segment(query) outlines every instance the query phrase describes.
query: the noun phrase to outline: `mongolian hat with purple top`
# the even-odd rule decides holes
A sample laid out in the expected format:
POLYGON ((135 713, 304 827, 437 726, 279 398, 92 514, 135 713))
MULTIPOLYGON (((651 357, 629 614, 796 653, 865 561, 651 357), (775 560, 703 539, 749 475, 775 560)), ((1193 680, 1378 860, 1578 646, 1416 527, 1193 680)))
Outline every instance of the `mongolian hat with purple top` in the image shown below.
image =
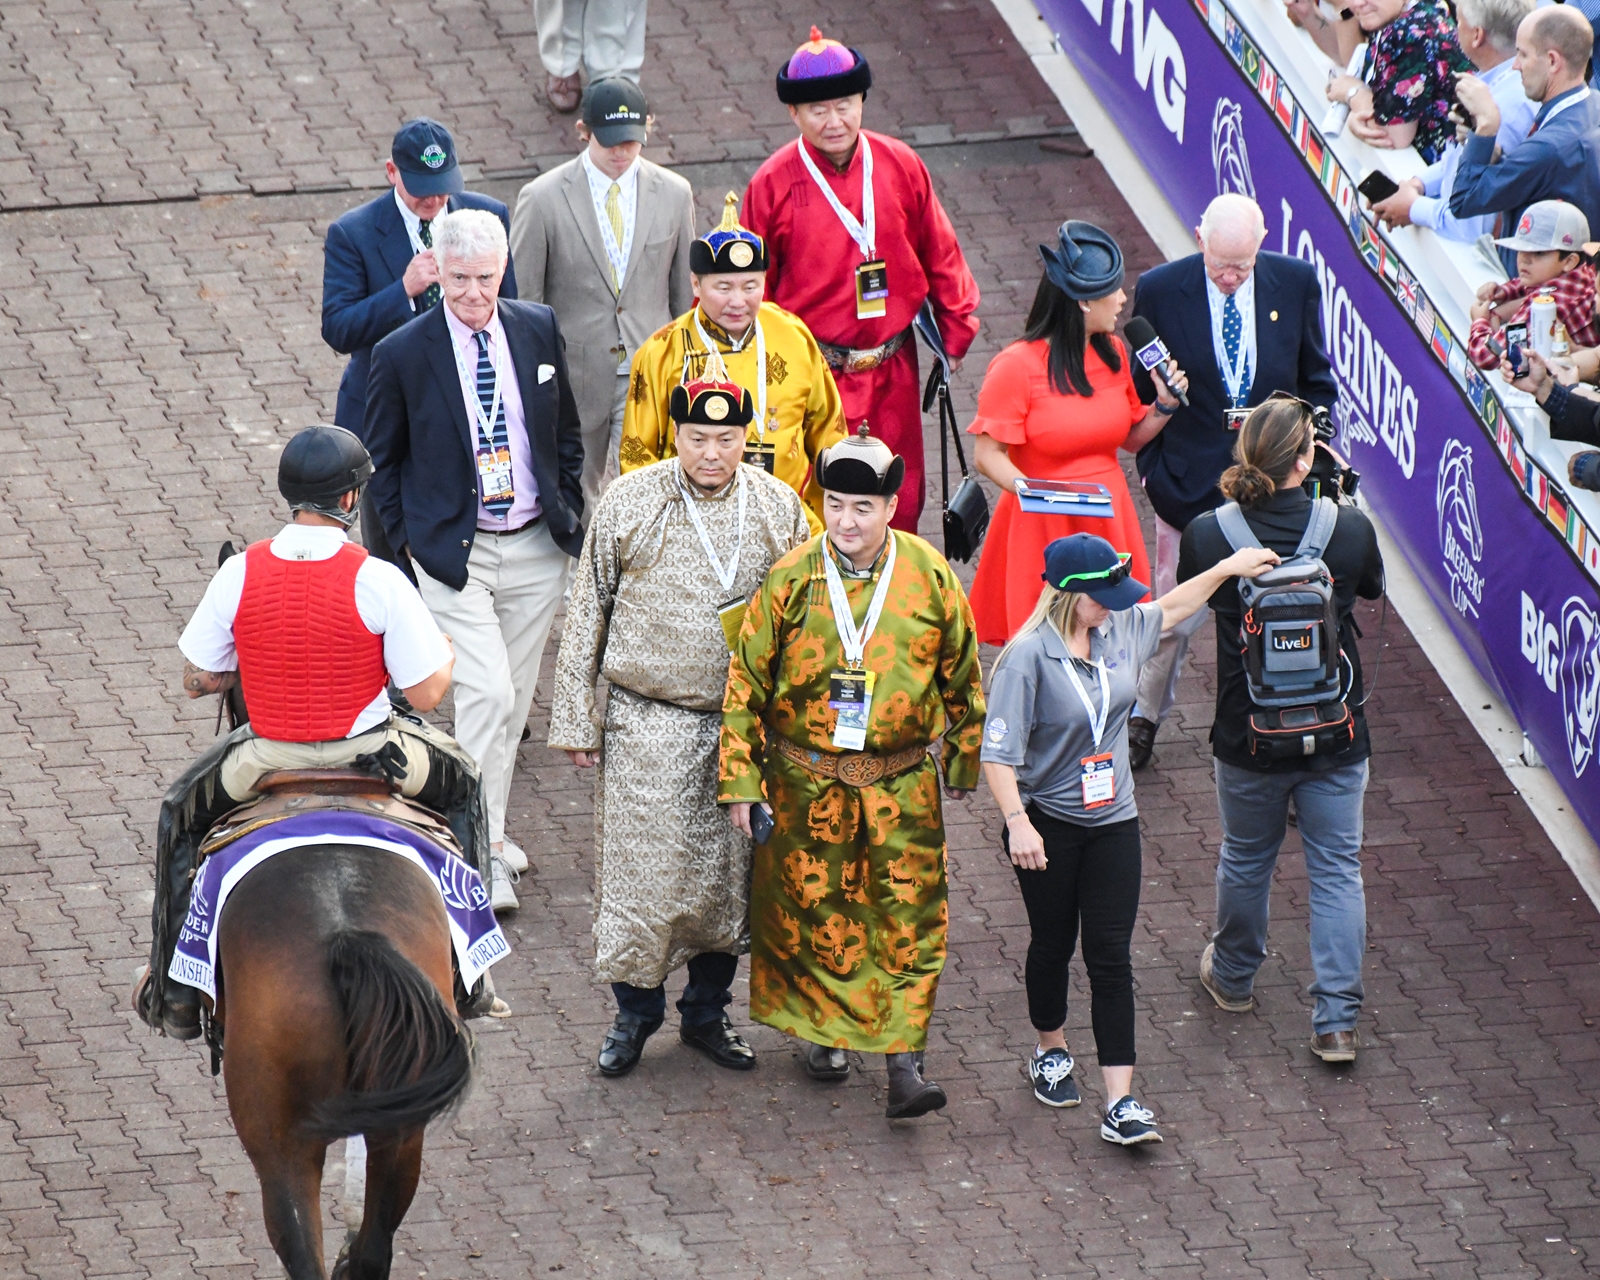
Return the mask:
POLYGON ((813 24, 808 42, 801 45, 777 74, 777 91, 780 101, 789 105, 826 101, 867 93, 873 81, 869 65, 860 52, 827 38, 813 24))

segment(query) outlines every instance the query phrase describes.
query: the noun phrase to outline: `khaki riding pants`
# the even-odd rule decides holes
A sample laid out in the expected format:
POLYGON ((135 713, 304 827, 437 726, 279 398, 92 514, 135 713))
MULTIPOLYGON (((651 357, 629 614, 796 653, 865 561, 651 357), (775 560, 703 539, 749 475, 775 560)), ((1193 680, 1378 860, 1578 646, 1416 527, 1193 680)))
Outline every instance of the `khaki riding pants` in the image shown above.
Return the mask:
POLYGON ((394 742, 406 756, 407 774, 399 786, 403 796, 417 796, 429 779, 430 763, 425 736, 409 723, 393 720, 357 736, 339 740, 302 743, 251 737, 234 746, 221 766, 220 781, 228 795, 241 802, 257 798, 256 785, 262 776, 274 770, 324 768, 352 765, 358 756, 380 751, 386 742, 394 742))

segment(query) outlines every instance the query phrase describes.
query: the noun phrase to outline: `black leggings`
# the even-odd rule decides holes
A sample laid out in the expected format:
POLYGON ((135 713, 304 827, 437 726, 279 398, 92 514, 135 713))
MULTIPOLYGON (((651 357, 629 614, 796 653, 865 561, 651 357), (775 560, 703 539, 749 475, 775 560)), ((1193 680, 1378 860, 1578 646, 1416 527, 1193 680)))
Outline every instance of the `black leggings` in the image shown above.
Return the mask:
POLYGON ((1045 870, 1015 869, 1030 922, 1031 934, 1025 969, 1030 1019, 1037 1031, 1055 1031, 1066 1023, 1069 963, 1075 949, 1081 920, 1084 964, 1091 986, 1091 1017, 1100 1066, 1132 1066, 1136 1063, 1131 936, 1139 902, 1142 869, 1138 818, 1094 827, 1058 820, 1030 804, 1026 813, 1043 840, 1047 862, 1045 870))

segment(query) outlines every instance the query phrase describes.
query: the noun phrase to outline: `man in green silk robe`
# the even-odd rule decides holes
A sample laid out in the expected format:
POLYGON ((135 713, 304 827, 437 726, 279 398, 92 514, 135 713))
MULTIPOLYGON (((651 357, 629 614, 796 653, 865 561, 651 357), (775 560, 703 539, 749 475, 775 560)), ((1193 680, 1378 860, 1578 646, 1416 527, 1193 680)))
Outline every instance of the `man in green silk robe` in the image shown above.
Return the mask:
POLYGON ((807 1068, 816 1079, 841 1079, 849 1072, 844 1050, 887 1054, 890 1118, 920 1115, 946 1105, 944 1091, 921 1076, 921 1057, 945 955, 948 920, 945 841, 937 763, 929 750, 938 740, 947 791, 962 795, 977 785, 984 710, 976 637, 965 593, 947 562, 925 540, 888 528, 905 465, 864 431, 824 451, 819 461, 826 531, 777 561, 750 605, 730 665, 721 736, 719 797, 737 828, 749 830, 752 804, 770 811, 773 833, 754 850, 751 892, 751 1014, 754 1019, 810 1042, 807 1068))

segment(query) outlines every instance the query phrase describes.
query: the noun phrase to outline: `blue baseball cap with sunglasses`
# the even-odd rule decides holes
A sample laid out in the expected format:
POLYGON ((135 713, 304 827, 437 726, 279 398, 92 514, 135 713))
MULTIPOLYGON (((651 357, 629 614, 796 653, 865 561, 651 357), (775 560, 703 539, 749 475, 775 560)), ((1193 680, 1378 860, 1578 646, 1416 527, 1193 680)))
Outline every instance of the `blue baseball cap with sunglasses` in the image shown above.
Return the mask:
POLYGON ((1060 591, 1084 593, 1097 603, 1113 611, 1129 609, 1149 592, 1149 587, 1131 577, 1128 553, 1120 553, 1105 539, 1086 533, 1078 533, 1067 537, 1055 539, 1046 547, 1043 580, 1060 591))

